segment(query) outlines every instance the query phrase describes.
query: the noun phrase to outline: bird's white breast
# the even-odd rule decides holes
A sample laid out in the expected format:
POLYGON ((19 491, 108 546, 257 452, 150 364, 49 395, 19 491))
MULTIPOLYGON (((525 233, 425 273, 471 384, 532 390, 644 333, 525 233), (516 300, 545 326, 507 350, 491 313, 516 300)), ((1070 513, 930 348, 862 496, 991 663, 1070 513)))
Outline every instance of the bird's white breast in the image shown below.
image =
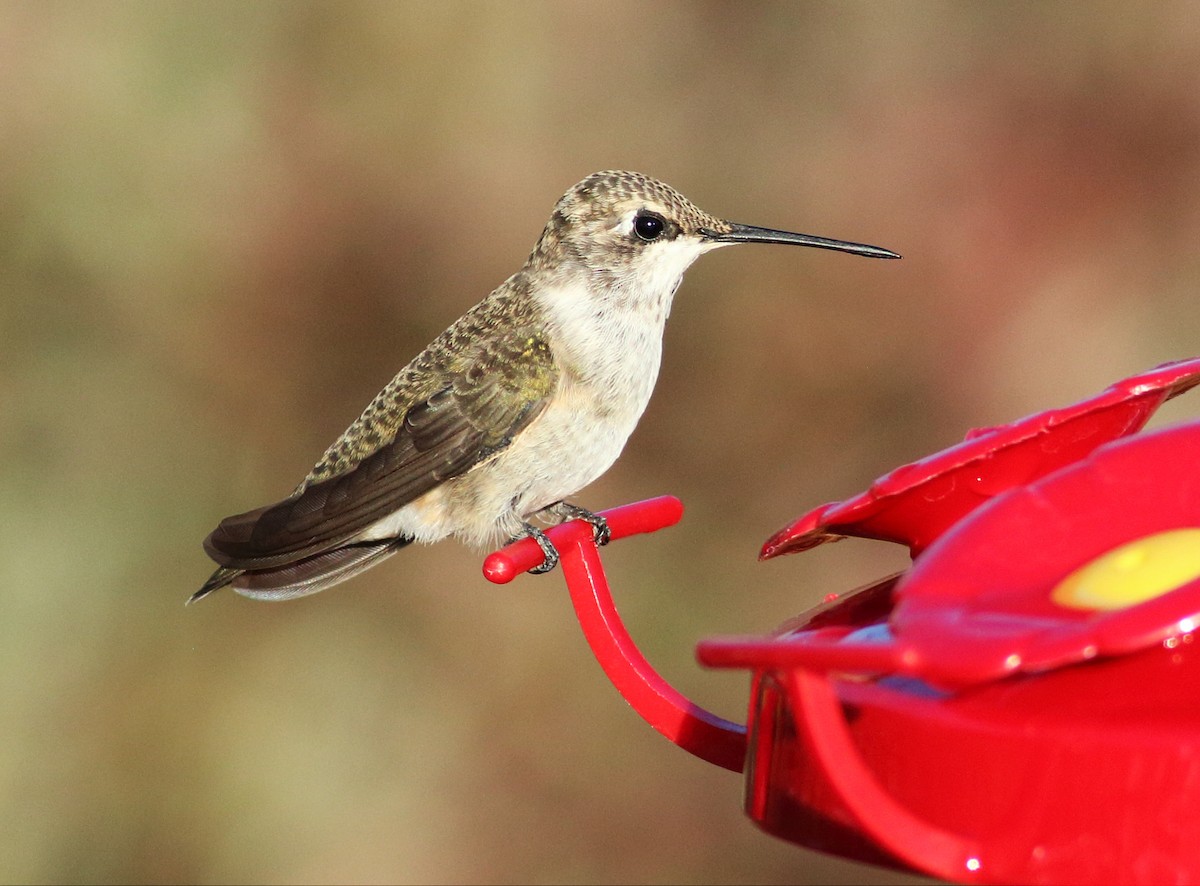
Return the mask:
POLYGON ((583 289, 550 289, 540 296, 546 310, 548 335, 560 373, 559 388, 545 414, 530 428, 529 443, 557 465, 553 480, 533 485, 526 497, 530 504, 543 497, 550 503, 575 492, 598 477, 616 460, 649 402, 659 372, 666 307, 621 300, 619 291, 606 290, 600 298, 583 289))
POLYGON ((662 340, 669 302, 663 299, 645 300, 628 297, 622 289, 610 288, 596 294, 584 286, 549 289, 539 294, 538 298, 545 310, 547 330, 556 361, 565 378, 591 392, 598 398, 597 408, 608 409, 615 418, 630 412, 634 421, 641 415, 653 389, 661 360, 662 340))

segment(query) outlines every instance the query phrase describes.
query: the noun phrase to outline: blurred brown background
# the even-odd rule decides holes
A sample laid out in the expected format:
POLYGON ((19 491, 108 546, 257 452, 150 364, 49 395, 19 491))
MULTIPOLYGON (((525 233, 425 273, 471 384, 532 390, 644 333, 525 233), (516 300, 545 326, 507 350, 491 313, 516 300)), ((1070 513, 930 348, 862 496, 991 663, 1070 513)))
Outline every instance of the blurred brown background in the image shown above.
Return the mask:
MULTIPOLYGON (((759 833, 741 813, 741 780, 670 747, 627 708, 589 657, 558 575, 495 588, 480 577, 480 557, 453 543, 409 551, 329 594, 285 604, 256 604, 227 593, 188 610, 182 603, 210 571, 199 542, 220 517, 283 496, 391 375, 434 335, 520 265, 561 191, 596 168, 634 168, 666 179, 708 210, 735 220, 875 243, 905 254, 894 264, 824 252, 742 247, 702 259, 675 302, 657 394, 620 463, 578 499, 595 509, 671 491, 689 508, 679 527, 605 552, 620 607, 649 658, 682 689, 727 717, 744 717, 747 675, 701 671, 693 644, 709 634, 768 630, 833 590, 845 590, 903 564, 901 551, 862 541, 760 565, 754 557, 767 535, 808 507, 857 492, 880 472, 958 440, 964 431, 1092 394, 1122 375, 1200 351, 1200 24, 1195 4, 754 4, 8 3, 0 6, 0 647, 0 880, 41 882, 900 882, 899 875, 814 855, 759 833)), ((1171 421, 1200 414, 1187 397, 1164 410, 1171 421)))

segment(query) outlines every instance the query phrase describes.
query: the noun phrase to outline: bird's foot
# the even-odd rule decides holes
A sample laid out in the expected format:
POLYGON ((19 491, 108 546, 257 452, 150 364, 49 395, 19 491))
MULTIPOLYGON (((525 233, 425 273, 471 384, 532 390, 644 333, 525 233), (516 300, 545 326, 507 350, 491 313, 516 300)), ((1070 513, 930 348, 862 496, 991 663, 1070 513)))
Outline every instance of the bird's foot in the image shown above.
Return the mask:
POLYGON ((557 550, 544 531, 526 522, 523 526, 524 534, 535 541, 541 549, 544 558, 542 563, 528 570, 529 574, 543 574, 553 570, 560 560, 560 556, 557 550))
MULTIPOLYGON (((556 518, 560 523, 576 519, 584 520, 593 527, 593 537, 596 544, 602 546, 608 544, 611 539, 611 531, 605 518, 586 509, 563 501, 559 501, 541 510, 534 516, 556 518)), ((541 564, 529 570, 529 574, 543 574, 554 569, 560 559, 559 553, 545 532, 526 521, 522 526, 524 536, 531 538, 536 542, 542 551, 544 559, 541 564)))
POLYGON ((544 510, 551 513, 562 521, 580 519, 588 523, 593 527, 594 539, 595 543, 600 546, 607 545, 611 539, 611 531, 605 518, 579 506, 563 501, 559 501, 544 510))

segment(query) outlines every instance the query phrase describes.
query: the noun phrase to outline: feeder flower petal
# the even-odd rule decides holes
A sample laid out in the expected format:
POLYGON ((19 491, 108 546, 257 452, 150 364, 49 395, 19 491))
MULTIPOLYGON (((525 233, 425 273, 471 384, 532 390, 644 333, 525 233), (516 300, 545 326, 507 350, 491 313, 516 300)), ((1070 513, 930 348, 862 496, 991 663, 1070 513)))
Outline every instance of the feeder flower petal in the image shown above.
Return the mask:
POLYGON ((970 431, 962 443, 898 468, 875 481, 867 491, 849 499, 820 506, 774 534, 762 547, 760 560, 797 552, 848 536, 894 541, 910 547, 914 557, 963 517, 998 494, 1033 481, 1083 458, 1106 442, 1137 432, 1162 403, 1200 384, 1200 357, 1163 365, 1115 383, 1097 396, 1063 408, 1037 413, 1007 425, 970 431))
POLYGON ((1200 623, 1200 422, 1194 422, 1102 446, 1081 462, 1003 496, 971 515, 927 552, 897 584, 890 626, 899 647, 906 652, 907 670, 939 684, 962 685, 1019 673, 1043 671, 1100 656, 1120 655, 1193 632, 1200 623))

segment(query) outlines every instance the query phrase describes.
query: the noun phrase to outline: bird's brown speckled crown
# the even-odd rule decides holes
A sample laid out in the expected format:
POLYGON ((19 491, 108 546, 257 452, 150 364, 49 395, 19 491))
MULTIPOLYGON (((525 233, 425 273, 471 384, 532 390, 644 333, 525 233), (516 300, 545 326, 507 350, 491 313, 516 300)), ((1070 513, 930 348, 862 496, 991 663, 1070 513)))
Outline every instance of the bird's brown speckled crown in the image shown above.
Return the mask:
POLYGON ((694 231, 702 227, 718 230, 727 229, 727 223, 703 211, 672 187, 647 175, 630 171, 609 170, 593 173, 569 189, 556 205, 555 213, 569 219, 579 219, 590 210, 610 207, 614 204, 641 199, 661 205, 673 219, 686 230, 694 231))

